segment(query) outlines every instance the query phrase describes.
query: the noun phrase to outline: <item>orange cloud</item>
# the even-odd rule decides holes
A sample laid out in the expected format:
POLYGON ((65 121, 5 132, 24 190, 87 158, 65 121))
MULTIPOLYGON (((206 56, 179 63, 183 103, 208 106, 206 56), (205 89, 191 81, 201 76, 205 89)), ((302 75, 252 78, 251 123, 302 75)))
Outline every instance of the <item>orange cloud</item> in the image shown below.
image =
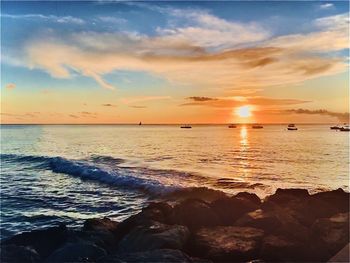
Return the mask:
POLYGON ((11 90, 15 89, 16 88, 16 84, 12 83, 8 83, 5 87, 6 89, 11 90))

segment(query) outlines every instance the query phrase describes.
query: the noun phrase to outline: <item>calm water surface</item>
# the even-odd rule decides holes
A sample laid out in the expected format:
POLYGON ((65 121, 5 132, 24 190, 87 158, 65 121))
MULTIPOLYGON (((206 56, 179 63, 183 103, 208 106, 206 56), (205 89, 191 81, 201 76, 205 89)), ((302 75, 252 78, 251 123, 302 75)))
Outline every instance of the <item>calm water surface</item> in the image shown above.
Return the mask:
POLYGON ((308 189, 312 192, 341 187, 349 191, 349 133, 332 131, 328 125, 298 125, 299 131, 287 131, 285 125, 265 125, 264 129, 256 130, 242 125, 234 129, 228 129, 226 125, 194 125, 192 129, 180 129, 178 125, 88 125, 48 125, 18 126, 2 125, 1 130, 1 233, 3 237, 35 227, 51 226, 61 222, 77 224, 88 218, 106 216, 120 220, 136 212, 150 200, 156 199, 179 189, 203 186, 232 194, 241 191, 255 192, 262 197, 273 192, 278 187, 300 187, 308 189))

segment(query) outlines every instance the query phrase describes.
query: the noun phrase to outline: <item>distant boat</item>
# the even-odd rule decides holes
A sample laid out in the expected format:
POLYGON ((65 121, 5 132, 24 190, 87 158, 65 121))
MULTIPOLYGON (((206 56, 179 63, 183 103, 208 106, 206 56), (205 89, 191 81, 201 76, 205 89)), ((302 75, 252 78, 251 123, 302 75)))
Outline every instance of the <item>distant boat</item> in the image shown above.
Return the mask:
POLYGON ((139 121, 139 125, 142 125, 141 121, 140 123, 139 121))
POLYGON ((342 128, 338 125, 334 125, 336 126, 331 126, 330 129, 335 130, 339 130, 342 128))
POLYGON ((348 125, 346 125, 342 127, 338 130, 343 131, 350 131, 350 126, 348 125))
POLYGON ((237 126, 233 124, 231 124, 227 127, 230 128, 236 128, 237 126))
POLYGON ((193 128, 189 125, 182 125, 181 128, 186 129, 188 129, 193 128))
POLYGON ((287 130, 294 131, 298 130, 298 128, 294 125, 296 124, 289 124, 287 128, 287 130))
POLYGON ((253 125, 252 128, 255 129, 261 129, 264 127, 261 125, 253 125))

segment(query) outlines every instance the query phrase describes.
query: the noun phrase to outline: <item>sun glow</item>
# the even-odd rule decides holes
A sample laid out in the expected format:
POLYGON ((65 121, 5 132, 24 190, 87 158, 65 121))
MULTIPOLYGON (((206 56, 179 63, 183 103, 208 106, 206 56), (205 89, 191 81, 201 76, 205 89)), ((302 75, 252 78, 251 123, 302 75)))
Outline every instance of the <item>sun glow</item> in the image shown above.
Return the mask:
POLYGON ((242 118, 247 118, 251 116, 252 115, 251 110, 251 106, 247 105, 246 106, 242 106, 236 109, 236 115, 237 115, 242 118))

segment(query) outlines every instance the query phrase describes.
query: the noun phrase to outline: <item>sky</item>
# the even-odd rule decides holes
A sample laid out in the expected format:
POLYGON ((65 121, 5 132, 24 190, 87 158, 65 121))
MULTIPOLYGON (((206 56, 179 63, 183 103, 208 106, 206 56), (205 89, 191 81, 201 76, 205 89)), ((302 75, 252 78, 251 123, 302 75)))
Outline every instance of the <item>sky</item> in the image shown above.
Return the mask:
POLYGON ((295 1, 169 2, 83 1, 7 2, 1 1, 1 123, 139 123, 233 123, 336 123, 349 121, 349 3, 345 1, 295 1))

